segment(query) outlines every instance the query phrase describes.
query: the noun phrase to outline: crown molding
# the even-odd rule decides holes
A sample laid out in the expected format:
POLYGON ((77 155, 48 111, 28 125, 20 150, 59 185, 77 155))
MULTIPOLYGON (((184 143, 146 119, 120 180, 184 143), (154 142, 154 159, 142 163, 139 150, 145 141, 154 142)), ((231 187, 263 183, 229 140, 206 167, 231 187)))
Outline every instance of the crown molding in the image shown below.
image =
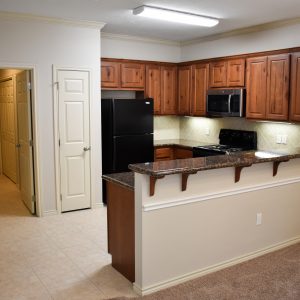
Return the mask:
POLYGON ((218 34, 211 35, 204 37, 196 39, 185 41, 180 42, 180 46, 186 46, 209 41, 213 41, 221 39, 240 35, 252 33, 274 29, 291 25, 298 24, 300 23, 300 18, 298 17, 296 18, 272 22, 259 25, 252 26, 234 30, 218 34))
POLYGON ((105 32, 101 32, 101 37, 108 38, 106 39, 123 40, 136 41, 143 42, 161 44, 175 46, 180 46, 181 43, 176 41, 167 40, 159 39, 148 38, 137 36, 126 35, 120 34, 116 34, 105 32))
POLYGON ((20 13, 9 12, 5 11, 0 11, 0 18, 3 19, 15 20, 28 21, 35 21, 51 23, 63 24, 72 26, 81 27, 93 28, 101 30, 106 24, 107 23, 92 21, 80 20, 76 20, 60 18, 49 17, 36 15, 20 13))

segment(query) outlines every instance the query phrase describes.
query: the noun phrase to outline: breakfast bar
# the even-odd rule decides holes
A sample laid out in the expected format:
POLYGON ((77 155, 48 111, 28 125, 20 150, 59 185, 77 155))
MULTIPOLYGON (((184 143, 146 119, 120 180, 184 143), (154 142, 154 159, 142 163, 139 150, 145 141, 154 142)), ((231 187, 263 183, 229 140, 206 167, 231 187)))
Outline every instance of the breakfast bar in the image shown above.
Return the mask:
MULTIPOLYGON (((130 203, 131 215, 126 213, 131 219, 131 234, 125 229, 127 220, 123 218, 123 230, 127 231, 121 253, 131 242, 131 258, 131 266, 126 262, 132 273, 130 278, 122 270, 117 263, 112 265, 133 282, 135 290, 142 295, 215 271, 300 241, 300 219, 298 213, 300 209, 300 153, 276 153, 261 151, 243 151, 236 154, 153 162, 129 165, 131 172, 107 175, 103 178, 113 185, 121 187, 123 191, 119 191, 111 202, 121 201, 130 203), (126 189, 131 192, 131 200, 126 200, 126 189)), ((114 263, 114 253, 112 259, 114 263)))

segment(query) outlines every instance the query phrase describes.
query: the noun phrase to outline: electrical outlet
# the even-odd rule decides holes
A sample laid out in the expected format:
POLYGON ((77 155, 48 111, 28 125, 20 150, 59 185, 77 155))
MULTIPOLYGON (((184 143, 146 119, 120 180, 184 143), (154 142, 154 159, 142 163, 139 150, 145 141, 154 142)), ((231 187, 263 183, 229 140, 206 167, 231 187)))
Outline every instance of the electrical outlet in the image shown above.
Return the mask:
POLYGON ((287 135, 282 135, 281 138, 281 143, 283 144, 287 144, 287 135))
POLYGON ((261 225, 262 223, 262 213, 257 213, 256 218, 256 225, 261 225))
POLYGON ((205 128, 205 133, 206 135, 210 135, 210 128, 208 127, 205 128))
POLYGON ((282 142, 282 136, 278 134, 276 136, 276 142, 277 144, 281 144, 282 142))

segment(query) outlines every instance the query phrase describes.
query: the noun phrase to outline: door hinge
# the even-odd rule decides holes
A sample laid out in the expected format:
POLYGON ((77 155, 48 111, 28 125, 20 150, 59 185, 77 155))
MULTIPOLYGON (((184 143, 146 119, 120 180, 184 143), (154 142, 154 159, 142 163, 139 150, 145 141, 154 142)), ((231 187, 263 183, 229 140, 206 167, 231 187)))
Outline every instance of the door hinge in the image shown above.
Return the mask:
POLYGON ((58 143, 59 147, 60 147, 61 143, 59 138, 58 143))
POLYGON ((30 147, 33 147, 33 140, 29 140, 29 143, 30 147))
POLYGON ((57 89, 59 89, 59 82, 57 81, 53 83, 56 85, 57 89))
POLYGON ((27 85, 28 90, 30 91, 32 88, 31 82, 28 82, 27 85))
POLYGON ((35 204, 36 200, 36 196, 34 195, 32 195, 32 202, 34 202, 35 204))
POLYGON ((60 194, 60 201, 62 201, 62 194, 60 194))

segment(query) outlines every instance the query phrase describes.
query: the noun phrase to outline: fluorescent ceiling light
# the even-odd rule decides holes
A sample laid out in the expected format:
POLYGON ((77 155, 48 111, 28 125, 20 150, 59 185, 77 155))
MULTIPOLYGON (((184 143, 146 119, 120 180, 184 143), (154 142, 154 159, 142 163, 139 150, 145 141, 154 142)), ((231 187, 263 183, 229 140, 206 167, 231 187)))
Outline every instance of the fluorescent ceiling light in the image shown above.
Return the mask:
POLYGON ((143 5, 143 6, 138 7, 133 10, 133 14, 155 19, 163 20, 171 22, 187 24, 200 26, 211 27, 215 26, 220 22, 217 19, 203 16, 180 11, 170 10, 162 8, 155 7, 143 5))

